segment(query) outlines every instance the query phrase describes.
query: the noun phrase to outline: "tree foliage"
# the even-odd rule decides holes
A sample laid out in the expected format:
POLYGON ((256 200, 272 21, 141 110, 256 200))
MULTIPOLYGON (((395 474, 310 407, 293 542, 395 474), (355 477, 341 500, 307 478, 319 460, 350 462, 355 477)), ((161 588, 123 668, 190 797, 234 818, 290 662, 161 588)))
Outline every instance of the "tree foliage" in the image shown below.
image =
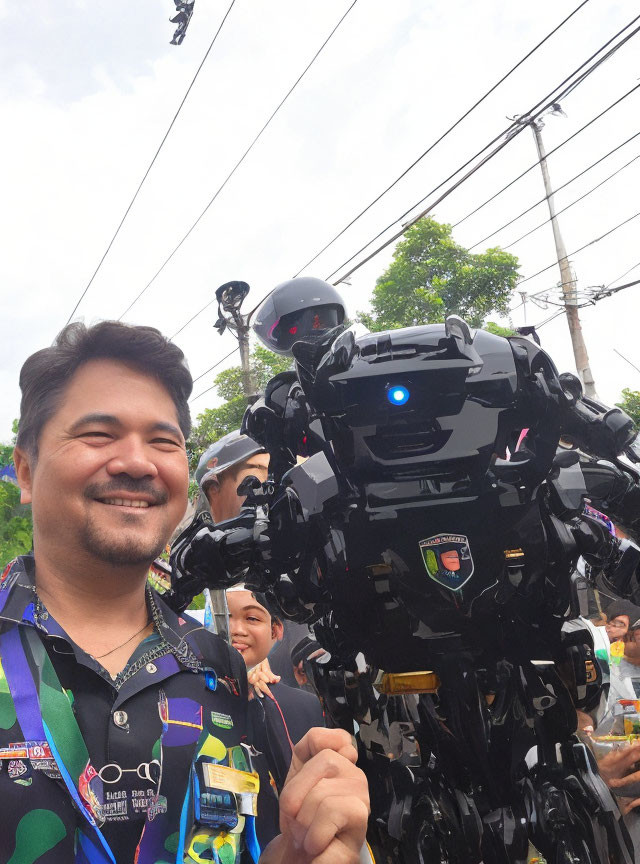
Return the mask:
MULTIPOLYGON (((16 556, 27 552, 31 549, 33 529, 30 506, 20 504, 20 489, 12 483, 0 481, 0 567, 2 567, 16 556)), ((14 446, 18 421, 14 419, 13 426, 13 439, 11 443, 0 444, 0 466, 4 467, 12 463, 14 446)))
POLYGON ((359 318, 372 332, 421 324, 441 322, 450 314, 461 315, 471 326, 481 326, 490 313, 507 314, 509 299, 518 281, 518 258, 498 248, 490 249, 483 253, 473 254, 454 241, 450 225, 440 223, 430 218, 423 218, 409 229, 396 247, 391 264, 377 281, 373 294, 371 313, 360 313, 359 318))
POLYGON ((622 398, 621 402, 617 403, 617 406, 621 408, 632 418, 638 429, 640 429, 640 391, 634 391, 628 388, 624 388, 621 394, 622 398))
MULTIPOLYGON (((213 381, 217 395, 226 402, 217 408, 207 409, 198 416, 188 443, 188 449, 191 469, 195 470, 200 456, 205 449, 224 435, 240 427, 247 404, 243 389, 242 367, 236 366, 219 373, 213 381)), ((271 352, 261 346, 257 346, 250 356, 252 374, 257 390, 262 391, 273 376, 290 368, 292 361, 287 357, 282 357, 271 352)))

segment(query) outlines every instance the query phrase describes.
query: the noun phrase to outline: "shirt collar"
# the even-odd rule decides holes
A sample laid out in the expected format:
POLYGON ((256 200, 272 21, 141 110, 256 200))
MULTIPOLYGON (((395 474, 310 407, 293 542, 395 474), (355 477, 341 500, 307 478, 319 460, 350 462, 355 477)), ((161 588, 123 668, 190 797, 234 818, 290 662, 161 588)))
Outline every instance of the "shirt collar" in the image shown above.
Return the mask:
POLYGON ((0 578, 0 625, 6 622, 34 624, 33 612, 36 597, 35 590, 35 563, 32 554, 18 557, 7 565, 0 578))
MULTIPOLYGON (((0 578, 0 627, 7 623, 35 625, 34 614, 34 607, 36 599, 35 578, 35 561, 32 554, 18 557, 8 564, 0 578)), ((190 634, 199 628, 198 623, 179 616, 165 603, 158 592, 149 587, 147 593, 151 613, 158 632, 171 648, 171 652, 182 665, 195 671, 202 670, 202 654, 196 642, 190 634)), ((59 625, 50 618, 48 622, 39 622, 41 628, 50 633, 59 629, 59 625)))

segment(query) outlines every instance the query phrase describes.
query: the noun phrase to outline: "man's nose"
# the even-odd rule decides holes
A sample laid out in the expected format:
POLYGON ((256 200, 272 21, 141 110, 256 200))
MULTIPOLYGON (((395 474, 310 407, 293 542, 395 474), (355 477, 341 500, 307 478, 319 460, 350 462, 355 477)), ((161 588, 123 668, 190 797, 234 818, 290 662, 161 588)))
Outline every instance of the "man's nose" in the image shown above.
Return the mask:
POLYGON ((116 450, 106 468, 111 475, 126 474, 134 478, 157 477, 158 470, 144 441, 134 436, 127 436, 119 441, 116 450))

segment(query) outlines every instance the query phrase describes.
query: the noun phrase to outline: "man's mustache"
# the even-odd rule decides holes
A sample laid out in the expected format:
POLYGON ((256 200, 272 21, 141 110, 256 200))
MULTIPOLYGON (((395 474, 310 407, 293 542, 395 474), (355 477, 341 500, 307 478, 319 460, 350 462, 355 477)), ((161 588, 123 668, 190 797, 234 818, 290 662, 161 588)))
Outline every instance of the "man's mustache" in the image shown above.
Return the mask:
POLYGON ((123 492, 134 494, 138 493, 151 499, 153 505, 162 505, 168 501, 168 493, 164 490, 157 490, 150 481, 144 478, 138 479, 126 474, 122 474, 103 484, 94 483, 87 486, 84 491, 84 497, 92 500, 110 497, 118 497, 118 493, 123 492))

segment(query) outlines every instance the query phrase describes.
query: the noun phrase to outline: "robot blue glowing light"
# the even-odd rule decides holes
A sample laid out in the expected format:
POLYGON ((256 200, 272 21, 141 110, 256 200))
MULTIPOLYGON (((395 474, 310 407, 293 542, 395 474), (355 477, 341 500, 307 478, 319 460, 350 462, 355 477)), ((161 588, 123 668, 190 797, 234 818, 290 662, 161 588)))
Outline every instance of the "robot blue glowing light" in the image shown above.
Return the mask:
POLYGON ((399 385, 390 388, 387 392, 387 398, 390 403, 394 405, 404 405, 410 399, 410 392, 406 387, 399 385))

